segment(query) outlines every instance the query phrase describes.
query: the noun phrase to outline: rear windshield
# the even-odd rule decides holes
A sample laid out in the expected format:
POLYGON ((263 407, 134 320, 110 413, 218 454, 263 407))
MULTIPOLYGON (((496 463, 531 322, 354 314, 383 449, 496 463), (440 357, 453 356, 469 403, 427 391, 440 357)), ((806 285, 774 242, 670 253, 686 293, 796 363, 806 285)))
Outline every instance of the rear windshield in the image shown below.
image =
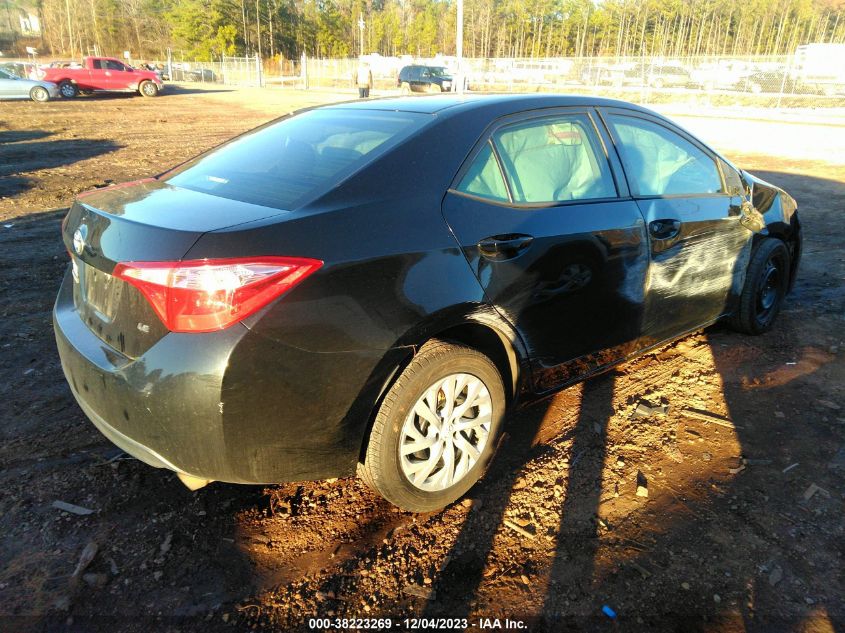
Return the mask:
POLYGON ((432 120, 430 115, 416 113, 344 109, 331 109, 305 112, 258 129, 188 163, 165 175, 164 180, 172 185, 239 201, 280 209, 294 209, 313 200, 432 120))

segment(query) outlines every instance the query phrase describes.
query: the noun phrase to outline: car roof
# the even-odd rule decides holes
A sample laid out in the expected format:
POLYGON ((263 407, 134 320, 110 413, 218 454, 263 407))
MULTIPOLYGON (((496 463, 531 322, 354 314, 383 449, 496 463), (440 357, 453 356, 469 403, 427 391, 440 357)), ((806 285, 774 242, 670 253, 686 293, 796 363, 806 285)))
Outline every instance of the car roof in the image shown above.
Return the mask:
POLYGON ((392 97, 346 102, 322 106, 327 109, 354 109, 410 112, 432 114, 442 117, 469 111, 497 116, 529 110, 558 107, 614 107, 632 109, 653 114, 651 110, 623 101, 584 95, 548 94, 491 94, 446 94, 427 96, 392 97))

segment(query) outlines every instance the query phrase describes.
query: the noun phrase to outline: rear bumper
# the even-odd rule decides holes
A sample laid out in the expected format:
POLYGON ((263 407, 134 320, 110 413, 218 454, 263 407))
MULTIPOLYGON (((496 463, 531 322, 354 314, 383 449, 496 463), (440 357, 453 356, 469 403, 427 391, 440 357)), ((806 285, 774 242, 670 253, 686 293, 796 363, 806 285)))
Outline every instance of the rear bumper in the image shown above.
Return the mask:
POLYGON ((353 475, 367 421, 367 406, 353 406, 379 382, 368 378, 382 354, 366 352, 313 353, 276 343, 238 324, 223 331, 205 334, 167 334, 136 360, 126 357, 105 344, 82 322, 72 300, 73 280, 66 274, 53 313, 55 337, 64 374, 82 411, 110 441, 143 462, 202 479, 240 483, 272 483, 353 475))
POLYGON ((78 404, 88 418, 107 439, 127 453, 155 468, 163 468, 178 472, 184 472, 164 457, 148 447, 136 441, 114 428, 91 408, 85 400, 76 391, 71 384, 70 388, 78 404))

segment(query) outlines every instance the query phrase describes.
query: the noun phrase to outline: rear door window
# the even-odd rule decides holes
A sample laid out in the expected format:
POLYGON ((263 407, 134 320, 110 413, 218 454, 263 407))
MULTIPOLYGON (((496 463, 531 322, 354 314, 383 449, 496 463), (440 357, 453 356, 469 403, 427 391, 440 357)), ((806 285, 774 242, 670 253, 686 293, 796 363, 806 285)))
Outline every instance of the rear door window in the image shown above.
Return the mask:
POLYGON ((433 119, 430 115, 418 113, 356 110, 338 108, 305 112, 268 125, 240 137, 170 172, 163 179, 172 185, 249 203, 281 209, 292 209, 306 204, 338 184, 347 177, 405 139, 433 119))
POLYGON ((722 189, 722 181, 715 162, 709 155, 692 143, 665 126, 642 118, 611 114, 608 118, 618 143, 622 160, 629 183, 635 194, 645 196, 706 194, 720 193, 722 189))
POLYGON ((515 203, 549 203, 563 201, 596 199, 616 197, 617 193, 607 158, 590 119, 586 114, 568 114, 558 116, 535 119, 501 128, 492 135, 515 203))

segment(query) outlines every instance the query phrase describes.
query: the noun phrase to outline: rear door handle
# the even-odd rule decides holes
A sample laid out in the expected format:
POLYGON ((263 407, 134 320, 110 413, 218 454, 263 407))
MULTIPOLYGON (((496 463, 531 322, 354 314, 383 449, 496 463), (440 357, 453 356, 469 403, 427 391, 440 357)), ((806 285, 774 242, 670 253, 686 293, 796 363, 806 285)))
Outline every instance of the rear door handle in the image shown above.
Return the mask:
POLYGON ((531 235, 517 234, 508 234, 485 238, 478 242, 478 248, 481 255, 490 259, 497 259, 497 260, 513 258, 530 246, 534 239, 531 235))
POLYGON ((655 220, 649 223, 649 233, 654 239, 663 240, 675 238, 680 233, 681 225, 681 221, 673 219, 662 219, 658 220, 655 220))

